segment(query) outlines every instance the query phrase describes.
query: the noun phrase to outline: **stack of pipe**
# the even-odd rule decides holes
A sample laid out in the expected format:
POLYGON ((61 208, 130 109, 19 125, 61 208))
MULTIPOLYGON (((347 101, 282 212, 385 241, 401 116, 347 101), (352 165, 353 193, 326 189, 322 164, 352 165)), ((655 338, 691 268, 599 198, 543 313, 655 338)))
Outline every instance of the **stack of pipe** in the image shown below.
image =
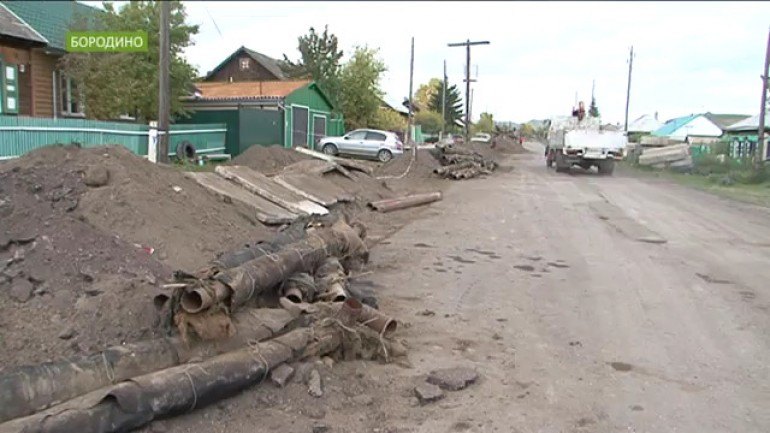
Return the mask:
POLYGON ((434 173, 446 178, 453 179, 466 179, 485 174, 489 174, 497 168, 497 164, 495 161, 485 158, 481 155, 471 150, 455 146, 450 147, 442 147, 441 154, 438 158, 442 165, 441 167, 434 169, 434 173))

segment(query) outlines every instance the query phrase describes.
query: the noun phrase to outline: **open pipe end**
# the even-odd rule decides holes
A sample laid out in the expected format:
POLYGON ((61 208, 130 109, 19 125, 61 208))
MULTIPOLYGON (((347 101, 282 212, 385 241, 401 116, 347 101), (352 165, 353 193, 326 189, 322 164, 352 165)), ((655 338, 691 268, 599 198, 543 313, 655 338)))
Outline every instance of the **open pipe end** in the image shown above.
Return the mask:
POLYGON ((336 295, 332 300, 332 302, 336 303, 339 302, 346 302, 347 298, 348 299, 346 295, 342 294, 338 294, 340 295, 336 295))
POLYGON ((171 299, 169 295, 165 294, 157 294, 153 299, 153 304, 157 311, 162 311, 165 306, 167 302, 171 299))
POLYGON ((396 320, 392 319, 388 319, 388 320, 385 325, 382 332, 383 335, 387 335, 391 334, 396 331, 397 327, 398 327, 397 322, 396 320))
POLYGON ((200 289, 186 292, 182 295, 180 302, 181 305, 184 310, 189 313, 197 313, 209 306, 211 299, 209 295, 204 291, 200 289))
POLYGON ((291 302, 297 304, 301 303, 302 301, 301 297, 291 294, 289 294, 285 297, 291 302))

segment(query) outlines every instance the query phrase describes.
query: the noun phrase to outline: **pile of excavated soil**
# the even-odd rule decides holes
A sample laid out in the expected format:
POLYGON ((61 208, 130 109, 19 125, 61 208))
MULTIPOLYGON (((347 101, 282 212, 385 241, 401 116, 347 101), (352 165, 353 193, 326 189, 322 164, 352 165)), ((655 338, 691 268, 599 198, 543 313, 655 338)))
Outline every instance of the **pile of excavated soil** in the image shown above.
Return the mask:
MULTIPOLYGON (((432 177, 433 169, 440 167, 440 163, 431 153, 431 151, 424 149, 418 149, 415 161, 412 164, 405 178, 422 179, 432 177)), ((408 168, 412 159, 412 155, 411 151, 407 151, 403 155, 388 162, 380 166, 375 172, 375 176, 379 177, 386 176, 401 176, 408 168)))
POLYGON ((237 165, 246 166, 269 176, 279 173, 285 167, 289 165, 304 160, 313 158, 290 149, 287 149, 279 145, 268 146, 256 145, 252 145, 244 152, 231 161, 229 165, 237 165))
POLYGON ((528 151, 520 144, 518 139, 505 137, 498 137, 496 141, 496 145, 493 150, 500 153, 507 154, 516 154, 527 153, 528 151))
POLYGON ((211 260, 217 251, 235 248, 250 240, 266 237, 269 230, 245 217, 232 205, 224 203, 173 168, 158 166, 132 154, 121 146, 90 149, 57 146, 44 148, 0 166, 0 312, 0 369, 91 352, 116 344, 155 336, 157 316, 151 300, 159 285, 170 278, 172 269, 194 270, 211 260))

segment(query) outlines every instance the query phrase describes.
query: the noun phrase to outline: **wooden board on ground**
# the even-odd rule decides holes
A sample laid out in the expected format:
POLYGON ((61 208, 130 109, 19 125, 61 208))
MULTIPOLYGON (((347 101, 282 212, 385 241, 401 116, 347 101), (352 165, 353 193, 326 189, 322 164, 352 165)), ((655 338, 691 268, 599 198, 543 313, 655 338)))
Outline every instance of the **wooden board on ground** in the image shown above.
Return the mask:
POLYGON ((275 182, 263 174, 244 166, 219 166, 214 170, 217 174, 242 186, 251 192, 283 207, 291 211, 304 215, 325 215, 329 213, 328 209, 301 196, 281 185, 275 182))
POLYGON ((323 178, 323 175, 319 174, 289 173, 283 173, 271 178, 277 183, 308 199, 325 206, 330 206, 341 201, 352 201, 354 197, 331 182, 323 178))
POLYGON ((373 173, 373 169, 362 163, 348 159, 325 154, 304 148, 299 147, 294 149, 295 151, 323 160, 336 163, 344 167, 360 171, 365 173, 371 176, 373 173))
POLYGON ((255 210, 256 217, 260 222, 270 225, 290 223, 296 219, 298 215, 275 204, 257 195, 251 193, 240 186, 228 181, 222 177, 214 173, 206 172, 187 172, 186 175, 194 180, 208 190, 220 196, 229 198, 231 200, 240 202, 255 210))
POLYGON ((347 177, 351 179, 354 179, 348 170, 336 163, 318 159, 310 159, 297 162, 284 167, 283 172, 288 173, 302 173, 325 174, 335 170, 347 177))

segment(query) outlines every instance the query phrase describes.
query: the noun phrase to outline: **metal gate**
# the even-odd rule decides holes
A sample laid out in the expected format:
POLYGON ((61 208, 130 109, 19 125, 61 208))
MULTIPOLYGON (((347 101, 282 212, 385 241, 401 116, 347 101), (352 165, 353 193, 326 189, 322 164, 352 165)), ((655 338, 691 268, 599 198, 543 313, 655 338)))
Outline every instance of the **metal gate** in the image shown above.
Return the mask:
POLYGON ((309 121, 309 111, 307 108, 292 106, 292 146, 300 146, 307 147, 308 143, 309 121))
POLYGON ((325 136, 326 136, 326 129, 327 131, 326 122, 326 117, 322 116, 314 116, 313 129, 313 134, 314 138, 313 143, 314 146, 318 144, 319 140, 325 136))

